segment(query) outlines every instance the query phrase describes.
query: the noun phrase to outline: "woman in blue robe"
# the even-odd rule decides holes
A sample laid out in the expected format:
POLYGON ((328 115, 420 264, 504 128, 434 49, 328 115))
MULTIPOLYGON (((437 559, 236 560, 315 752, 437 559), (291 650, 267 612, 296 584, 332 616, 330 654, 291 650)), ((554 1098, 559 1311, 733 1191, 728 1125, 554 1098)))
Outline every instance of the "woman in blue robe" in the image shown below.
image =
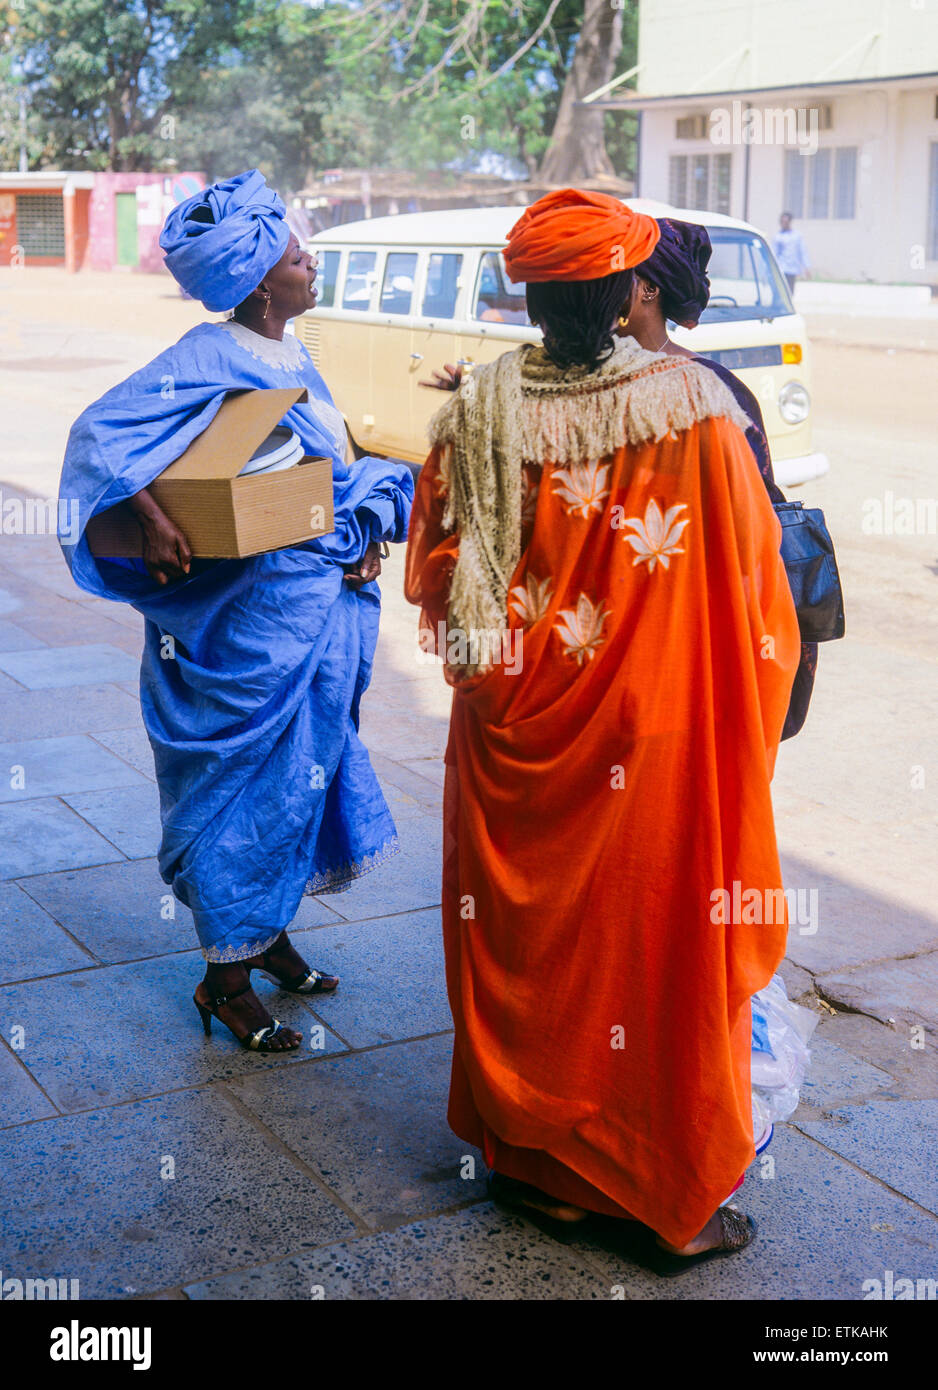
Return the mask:
POLYGON ((225 1023, 243 1045, 259 1051, 289 1051, 300 1045, 300 1036, 271 1017, 250 986, 250 969, 263 968, 287 990, 307 994, 335 988, 338 979, 307 967, 285 932, 305 893, 337 892, 399 851, 395 827, 358 731, 360 701, 370 679, 379 623, 379 543, 405 540, 414 482, 407 466, 369 457, 346 463, 346 427, 303 344, 284 331, 287 320, 316 306, 315 265, 288 229, 283 204, 255 169, 201 191, 172 210, 160 237, 168 267, 185 290, 213 311, 234 310, 228 322, 201 324, 82 413, 70 433, 59 492, 79 507, 80 536, 59 538, 75 582, 93 594, 133 605, 146 619, 140 690, 142 714, 154 753, 163 826, 158 868, 178 899, 192 910, 207 969, 194 998, 207 1033, 213 1016, 225 1023), (231 390, 305 386, 309 400, 293 405, 282 421, 298 434, 305 454, 330 458, 334 482, 334 532, 308 542, 244 559, 199 560, 146 489, 204 431, 231 390), (143 561, 93 557, 84 531, 91 516, 127 500, 142 524, 143 561))

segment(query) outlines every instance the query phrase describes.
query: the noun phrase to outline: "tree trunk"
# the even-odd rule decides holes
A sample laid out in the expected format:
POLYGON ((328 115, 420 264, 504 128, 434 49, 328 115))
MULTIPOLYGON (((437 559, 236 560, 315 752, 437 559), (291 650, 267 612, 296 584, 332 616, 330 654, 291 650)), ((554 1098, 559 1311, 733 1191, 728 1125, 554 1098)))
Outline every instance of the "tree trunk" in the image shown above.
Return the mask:
POLYGON ((600 175, 614 175, 615 171, 605 149, 602 111, 575 105, 582 98, 611 79, 615 74, 616 61, 622 48, 622 9, 608 0, 585 0, 584 18, 571 65, 566 77, 550 142, 542 160, 539 176, 545 183, 572 184, 600 175))

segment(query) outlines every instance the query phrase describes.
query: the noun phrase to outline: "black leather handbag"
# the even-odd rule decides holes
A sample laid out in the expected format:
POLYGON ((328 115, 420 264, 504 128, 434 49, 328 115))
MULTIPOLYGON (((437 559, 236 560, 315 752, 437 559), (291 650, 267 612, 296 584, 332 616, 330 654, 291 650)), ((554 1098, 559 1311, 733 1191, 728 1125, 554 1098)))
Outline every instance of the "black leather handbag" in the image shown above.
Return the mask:
POLYGON ((805 508, 801 502, 785 502, 774 503, 774 509, 782 528, 781 554, 796 607, 802 641, 812 643, 834 640, 843 637, 845 630, 844 599, 832 541, 822 511, 816 508, 805 508))

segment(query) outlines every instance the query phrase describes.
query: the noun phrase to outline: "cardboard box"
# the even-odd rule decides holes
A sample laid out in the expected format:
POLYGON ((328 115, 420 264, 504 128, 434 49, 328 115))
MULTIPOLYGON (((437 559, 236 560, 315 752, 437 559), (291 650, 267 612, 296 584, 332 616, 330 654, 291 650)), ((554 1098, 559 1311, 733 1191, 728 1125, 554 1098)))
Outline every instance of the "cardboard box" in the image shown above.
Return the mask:
MULTIPOLYGON (((245 390, 228 396, 207 428, 147 487, 152 497, 186 537, 193 556, 204 558, 238 558, 281 548, 332 532, 334 524, 332 464, 329 458, 304 457, 295 467, 278 472, 238 477, 241 469, 295 402, 308 399, 305 388, 245 390)), ((124 502, 92 518, 85 531, 92 554, 121 558, 142 556, 142 530, 128 503, 124 502)))

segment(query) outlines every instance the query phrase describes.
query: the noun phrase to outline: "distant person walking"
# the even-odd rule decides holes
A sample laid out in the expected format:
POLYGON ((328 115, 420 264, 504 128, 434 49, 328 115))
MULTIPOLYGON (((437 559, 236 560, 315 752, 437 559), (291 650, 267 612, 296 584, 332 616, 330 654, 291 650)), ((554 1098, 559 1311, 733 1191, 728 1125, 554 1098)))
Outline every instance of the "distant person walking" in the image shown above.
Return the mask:
POLYGON ((792 225, 792 213, 785 211, 780 216, 780 228, 775 238, 773 250, 780 268, 785 276, 791 294, 793 294, 798 277, 807 274, 810 269, 801 233, 795 230, 792 225))

